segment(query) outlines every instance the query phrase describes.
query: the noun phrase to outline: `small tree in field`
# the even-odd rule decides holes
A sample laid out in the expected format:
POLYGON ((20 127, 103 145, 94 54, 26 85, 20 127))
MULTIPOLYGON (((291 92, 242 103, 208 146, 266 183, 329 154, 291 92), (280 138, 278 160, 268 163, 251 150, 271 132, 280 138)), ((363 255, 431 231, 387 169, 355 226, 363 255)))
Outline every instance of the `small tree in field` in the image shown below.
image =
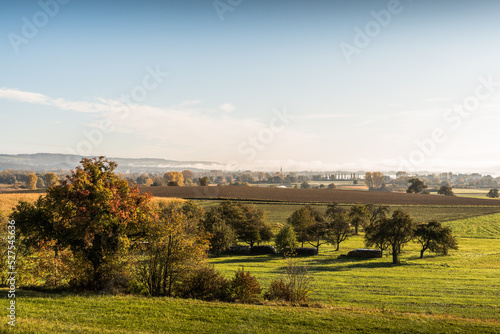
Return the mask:
POLYGON ((456 239, 453 237, 451 228, 447 227, 443 227, 438 221, 432 221, 428 223, 419 224, 416 228, 415 233, 415 239, 422 247, 420 254, 420 258, 423 258, 424 252, 427 250, 438 253, 442 253, 443 255, 447 255, 449 249, 458 249, 458 245, 456 239))
POLYGON ((27 175, 26 188, 32 190, 37 189, 37 186, 38 178, 35 174, 31 173, 27 175))
POLYGON ((348 216, 350 220, 352 226, 354 226, 355 230, 355 235, 359 235, 358 234, 359 227, 364 227, 367 223, 369 220, 369 213, 367 209, 364 205, 360 204, 354 204, 350 209, 348 213, 348 216))
POLYGON ((454 191, 453 193, 452 187, 445 185, 442 185, 438 191, 438 194, 441 194, 447 196, 455 196, 454 191))
POLYGON ((290 225, 292 225, 296 233, 298 242, 302 243, 302 247, 304 246, 304 242, 307 242, 318 249, 320 245, 324 244, 326 240, 322 243, 322 239, 325 235, 327 226, 322 215, 319 211, 308 205, 306 205, 294 211, 287 221, 290 225))
POLYGON ((389 212, 389 207, 387 206, 375 206, 374 204, 370 203, 365 205, 366 210, 368 215, 369 223, 373 223, 378 220, 386 217, 389 212))
POLYGON ((408 181, 409 185, 407 191, 405 192, 410 193, 424 193, 428 186, 423 181, 418 178, 414 177, 415 178, 410 178, 408 181))
POLYGON ((276 236, 275 241, 275 245, 278 252, 285 254, 289 250, 292 254, 298 246, 298 244, 295 232, 293 228, 290 224, 286 224, 286 225, 282 227, 276 236))
POLYGON ((382 249, 388 246, 392 247, 393 263, 398 265, 399 261, 398 256, 402 247, 412 239, 414 234, 415 226, 414 222, 408 214, 400 210, 393 211, 392 218, 381 219, 370 225, 365 229, 365 242, 368 247, 375 245, 382 249))
POLYGON ((172 171, 167 173, 164 176, 164 178, 168 186, 182 186, 184 182, 184 178, 183 174, 179 172, 172 171))
POLYGON ((205 176, 198 179, 198 181, 199 185, 202 186, 208 186, 209 182, 210 182, 210 178, 207 176, 205 176))
POLYGON ((496 188, 492 188, 494 189, 490 189, 486 196, 490 198, 498 198, 500 197, 499 192, 500 191, 496 188))
POLYGON ((336 251, 339 251, 340 243, 346 240, 351 234, 351 225, 349 221, 348 215, 345 209, 340 207, 335 203, 328 206, 326 213, 329 220, 328 223, 327 239, 329 243, 336 246, 336 251))
POLYGON ((56 185, 59 181, 59 177, 54 173, 47 173, 45 176, 45 183, 48 188, 49 188, 56 185))

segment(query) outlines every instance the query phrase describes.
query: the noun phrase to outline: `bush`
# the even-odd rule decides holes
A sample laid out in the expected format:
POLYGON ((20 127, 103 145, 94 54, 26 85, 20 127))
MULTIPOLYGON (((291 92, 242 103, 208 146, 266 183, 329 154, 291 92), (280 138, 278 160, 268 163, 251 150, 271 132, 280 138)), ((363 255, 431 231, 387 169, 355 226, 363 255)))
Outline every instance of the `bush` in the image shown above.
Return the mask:
POLYGON ((179 289, 179 297, 198 299, 209 301, 217 300, 222 301, 231 301, 231 283, 222 276, 222 274, 210 266, 203 266, 191 272, 184 280, 179 289))
POLYGON ((242 269, 237 271, 235 275, 230 284, 232 293, 234 299, 245 303, 257 301, 261 292, 260 285, 257 280, 255 276, 251 275, 250 272, 245 272, 243 267, 242 269))
POLYGON ((269 290, 264 294, 264 298, 270 300, 281 300, 291 302, 306 302, 309 300, 308 296, 311 290, 310 285, 310 278, 308 277, 306 268, 297 266, 292 260, 288 260, 285 276, 271 282, 269 290))

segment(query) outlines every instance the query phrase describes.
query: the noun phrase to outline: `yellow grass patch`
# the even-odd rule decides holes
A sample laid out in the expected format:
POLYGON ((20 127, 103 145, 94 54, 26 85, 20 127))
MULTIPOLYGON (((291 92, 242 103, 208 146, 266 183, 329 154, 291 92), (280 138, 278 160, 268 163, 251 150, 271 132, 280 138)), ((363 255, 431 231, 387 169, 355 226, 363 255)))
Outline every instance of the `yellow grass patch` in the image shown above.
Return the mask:
POLYGON ((31 193, 21 194, 17 193, 15 194, 0 194, 0 212, 6 215, 10 214, 13 208, 17 205, 19 201, 23 200, 29 202, 33 202, 37 200, 41 196, 44 194, 36 193, 31 193))
POLYGON ((157 204, 161 203, 168 204, 180 204, 185 202, 188 200, 184 199, 175 197, 153 197, 152 200, 153 203, 157 204))

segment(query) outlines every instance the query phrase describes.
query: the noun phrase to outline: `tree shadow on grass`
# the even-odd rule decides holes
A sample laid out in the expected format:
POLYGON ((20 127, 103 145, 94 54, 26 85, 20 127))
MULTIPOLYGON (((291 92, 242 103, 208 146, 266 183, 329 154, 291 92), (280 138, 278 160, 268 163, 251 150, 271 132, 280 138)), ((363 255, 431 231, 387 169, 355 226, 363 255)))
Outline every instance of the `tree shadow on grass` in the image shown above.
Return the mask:
POLYGON ((222 264, 255 263, 262 263, 267 262, 278 259, 283 259, 282 255, 277 254, 275 255, 237 255, 231 256, 233 255, 228 255, 216 257, 211 257, 212 263, 222 264))
POLYGON ((50 288, 35 286, 30 287, 24 287, 21 289, 17 289, 15 293, 16 298, 31 298, 29 299, 38 298, 48 298, 46 297, 55 298, 62 298, 70 296, 85 295, 97 295, 97 293, 87 292, 77 292, 69 288, 50 288))
POLYGON ((381 262, 377 259, 365 258, 356 258, 350 257, 340 256, 336 258, 331 258, 315 259, 309 263, 309 271, 313 272, 338 271, 346 271, 356 269, 374 269, 395 268, 405 266, 414 266, 417 264, 403 262, 399 264, 392 264, 392 257, 388 257, 387 261, 381 262))

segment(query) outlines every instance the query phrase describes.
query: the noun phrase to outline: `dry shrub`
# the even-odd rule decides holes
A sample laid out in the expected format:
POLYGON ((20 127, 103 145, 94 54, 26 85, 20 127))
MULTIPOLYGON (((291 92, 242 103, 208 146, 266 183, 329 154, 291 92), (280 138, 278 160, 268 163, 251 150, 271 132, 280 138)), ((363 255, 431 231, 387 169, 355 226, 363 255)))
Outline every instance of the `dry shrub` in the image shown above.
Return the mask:
POLYGON ((281 300, 293 303, 299 302, 300 303, 307 302, 309 299, 309 294, 311 291, 311 279, 307 273, 307 269, 303 267, 299 267, 292 259, 287 259, 287 267, 284 276, 272 281, 269 290, 264 294, 264 298, 270 300, 281 300))
POLYGON ((191 272, 186 277, 179 288, 178 294, 180 297, 198 299, 210 301, 216 300, 223 301, 230 301, 231 299, 230 282, 225 279, 223 275, 211 266, 205 265, 207 266, 202 266, 191 272))
POLYGON ((254 302, 258 300, 258 296, 261 292, 260 285, 257 280, 255 276, 251 275, 249 271, 245 272, 243 267, 242 269, 237 271, 234 277, 231 282, 231 288, 234 299, 241 302, 247 303, 254 302))

